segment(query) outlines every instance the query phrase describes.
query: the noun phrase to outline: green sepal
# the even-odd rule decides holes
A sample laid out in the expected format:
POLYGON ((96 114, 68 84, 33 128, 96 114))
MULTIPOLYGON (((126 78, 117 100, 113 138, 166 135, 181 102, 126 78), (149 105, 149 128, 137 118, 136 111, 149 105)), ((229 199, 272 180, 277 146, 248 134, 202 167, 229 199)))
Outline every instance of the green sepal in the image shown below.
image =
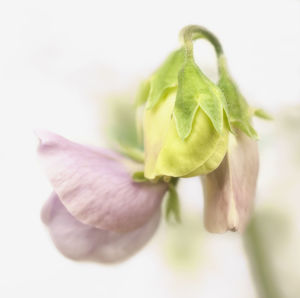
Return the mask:
POLYGON ((227 103, 228 112, 229 120, 230 124, 231 124, 245 133, 245 134, 254 139, 258 139, 257 133, 253 127, 251 123, 251 115, 250 108, 242 94, 240 92, 237 86, 233 80, 230 76, 226 68, 225 63, 225 58, 223 57, 219 59, 220 78, 218 84, 220 88, 225 96, 227 103))
POLYGON ((174 112, 178 134, 183 139, 187 138, 191 131, 194 117, 198 108, 201 108, 211 121, 214 127, 218 133, 221 133, 223 128, 223 102, 225 101, 224 96, 219 88, 206 77, 192 59, 188 59, 183 68, 179 73, 178 78, 178 89, 175 103, 174 112))
POLYGON ((176 224, 181 222, 181 214, 180 209, 179 198, 177 193, 176 188, 171 182, 169 185, 169 188, 168 195, 166 199, 165 215, 167 222, 171 223, 172 221, 172 217, 176 224))
POLYGON ((148 80, 142 82, 139 87, 135 101, 135 106, 138 107, 146 103, 147 100, 149 95, 150 87, 150 81, 148 80))
POLYGON ((133 181, 141 183, 142 182, 150 181, 144 176, 144 172, 140 171, 137 172, 133 173, 132 177, 133 181))
POLYGON ((258 117, 265 120, 273 120, 273 117, 265 111, 262 109, 255 109, 254 112, 254 116, 258 117))
POLYGON ((147 103, 146 108, 149 109, 155 106, 163 96, 168 89, 176 87, 178 83, 177 81, 178 77, 178 72, 182 67, 185 59, 184 54, 184 49, 180 48, 169 55, 164 63, 160 67, 152 76, 150 79, 150 88, 149 95, 147 103))
POLYGON ((224 112, 223 116, 225 120, 227 125, 228 125, 228 128, 231 133, 235 134, 235 132, 231 125, 230 118, 229 110, 227 102, 225 97, 223 94, 222 98, 222 102, 224 110, 224 112))
POLYGON ((234 126, 242 131, 251 138, 258 140, 259 139, 258 135, 256 131, 253 127, 249 121, 248 123, 245 119, 245 121, 235 121, 231 123, 234 125, 234 126))

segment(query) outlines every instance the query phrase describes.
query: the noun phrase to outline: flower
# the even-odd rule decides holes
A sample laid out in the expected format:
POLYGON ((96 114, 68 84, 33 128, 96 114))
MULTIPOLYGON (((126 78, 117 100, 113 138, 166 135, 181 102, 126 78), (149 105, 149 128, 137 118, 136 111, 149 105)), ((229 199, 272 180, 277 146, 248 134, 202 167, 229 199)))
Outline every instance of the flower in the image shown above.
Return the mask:
MULTIPOLYGON (((116 138, 124 154, 132 158, 131 160, 113 151, 80 145, 49 132, 37 132, 40 142, 38 153, 54 190, 42 210, 41 216, 57 248, 66 256, 72 259, 109 263, 122 261, 134 254, 152 237, 158 227, 161 215, 160 208, 164 195, 168 191, 165 207, 165 219, 181 223, 180 201, 176 189, 179 178, 201 176, 204 194, 204 223, 208 232, 219 233, 227 231, 243 231, 248 221, 254 200, 258 170, 257 134, 252 124, 253 115, 265 118, 270 118, 264 111, 251 108, 241 93, 229 73, 221 44, 214 35, 203 27, 192 25, 183 29, 182 34, 184 45, 172 53, 158 70, 142 84, 137 96, 137 106, 144 105, 143 129, 136 128, 144 138, 144 145, 139 142, 134 145, 116 138), (219 78, 217 85, 206 77, 195 62, 193 55, 193 41, 197 38, 205 38, 211 42, 215 48, 218 62, 219 78)), ((124 121, 120 121, 123 134, 124 121)))
POLYGON ((102 262, 115 262, 123 260, 135 253, 151 238, 159 224, 160 216, 160 206, 164 195, 167 190, 167 184, 163 183, 154 184, 149 182, 137 183, 133 181, 130 173, 140 166, 112 151, 77 144, 62 137, 49 132, 37 132, 40 142, 38 153, 54 191, 43 208, 41 216, 43 221, 46 225, 57 248, 67 257, 78 260, 90 260, 102 262))
POLYGON ((191 57, 185 57, 183 47, 170 55, 165 62, 151 77, 148 85, 144 83, 144 90, 139 93, 138 103, 147 102, 145 110, 144 121, 145 171, 145 176, 149 179, 153 179, 158 176, 187 177, 202 175, 209 173, 218 167, 225 155, 227 148, 229 128, 227 122, 225 98, 219 87, 209 80, 202 72, 191 57))
POLYGON ((221 233, 228 230, 237 231, 243 231, 245 228, 252 210, 255 194, 259 163, 258 156, 258 149, 257 142, 249 137, 245 133, 239 131, 235 137, 232 133, 229 139, 229 149, 224 159, 219 167, 208 175, 202 177, 202 181, 205 201, 204 208, 204 221, 206 229, 210 232, 217 233, 221 233))

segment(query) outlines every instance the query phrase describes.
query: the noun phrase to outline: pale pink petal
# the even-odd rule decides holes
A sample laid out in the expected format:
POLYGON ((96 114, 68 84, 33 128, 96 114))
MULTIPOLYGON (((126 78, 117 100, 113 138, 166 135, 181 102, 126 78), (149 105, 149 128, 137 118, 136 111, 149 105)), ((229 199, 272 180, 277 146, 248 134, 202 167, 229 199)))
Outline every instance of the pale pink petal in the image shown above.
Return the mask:
POLYGON ((235 231, 243 231, 249 219, 252 210, 255 194, 259 163, 258 156, 258 149, 257 142, 240 132, 236 137, 232 136, 229 143, 229 150, 221 164, 216 170, 202 178, 202 182, 204 190, 205 203, 204 212, 204 220, 206 228, 209 232, 220 233, 230 230, 235 231))
POLYGON ((57 195, 54 192, 43 207, 41 215, 43 221, 48 228, 52 239, 55 245, 60 252, 67 257, 76 260, 101 262, 106 263, 119 262, 124 260, 131 256, 144 246, 154 234, 159 224, 160 216, 160 209, 157 210, 147 223, 135 230, 129 232, 123 233, 112 232, 99 229, 83 224, 75 219, 67 210, 61 202, 57 195))
POLYGON ((156 184, 148 183, 136 183, 132 181, 131 174, 128 170, 128 161, 121 156, 111 151, 89 147, 74 143, 60 136, 48 132, 37 133, 40 140, 39 153, 43 165, 55 191, 66 208, 77 220, 100 229, 121 232, 133 230, 146 223, 156 212, 168 187, 163 183, 156 184))

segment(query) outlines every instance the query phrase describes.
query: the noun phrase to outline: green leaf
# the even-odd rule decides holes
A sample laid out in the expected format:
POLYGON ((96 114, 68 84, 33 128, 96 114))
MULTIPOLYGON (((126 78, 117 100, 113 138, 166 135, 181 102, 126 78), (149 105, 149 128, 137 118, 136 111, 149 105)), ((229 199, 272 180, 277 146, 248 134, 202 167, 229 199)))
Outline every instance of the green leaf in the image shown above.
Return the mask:
POLYGON ((209 118, 217 132, 221 133, 223 126, 223 108, 224 96, 219 88, 206 77, 192 60, 188 60, 181 71, 179 72, 178 83, 178 88, 174 111, 177 129, 179 136, 183 139, 187 138, 191 131, 194 117, 199 106, 209 118))
POLYGON ((145 81, 144 81, 140 84, 138 92, 136 98, 135 102, 135 106, 138 107, 142 105, 147 101, 149 94, 150 88, 150 84, 149 80, 145 81))
POLYGON ((149 181, 146 177, 145 179, 144 172, 135 172, 134 174, 133 172, 132 179, 136 182, 144 182, 149 181))
POLYGON ((257 117, 261 118, 265 120, 273 120, 273 117, 265 111, 262 109, 255 109, 254 111, 254 115, 257 117))
POLYGON ((176 223, 180 223, 181 221, 181 214, 180 210, 179 199, 175 186, 171 183, 169 185, 169 190, 167 199, 166 204, 165 214, 167 222, 171 222, 171 217, 173 217, 173 219, 176 223))
POLYGON ((184 61, 185 57, 184 56, 184 52, 183 48, 179 48, 181 49, 175 51, 170 54, 166 60, 156 72, 152 76, 150 79, 150 91, 147 103, 147 110, 155 106, 163 96, 168 89, 176 87, 178 83, 178 71, 182 68, 184 61))

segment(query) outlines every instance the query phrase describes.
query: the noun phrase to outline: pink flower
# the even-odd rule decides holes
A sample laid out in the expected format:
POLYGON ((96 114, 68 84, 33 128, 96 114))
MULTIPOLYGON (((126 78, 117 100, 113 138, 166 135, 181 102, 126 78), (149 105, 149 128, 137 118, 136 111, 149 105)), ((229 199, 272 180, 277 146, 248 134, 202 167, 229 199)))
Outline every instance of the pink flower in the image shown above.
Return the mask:
POLYGON ((142 183, 136 183, 131 178, 131 174, 139 166, 132 161, 112 151, 80 145, 72 142, 62 137, 49 132, 37 132, 40 142, 38 152, 47 175, 53 187, 54 191, 43 208, 41 218, 48 228, 53 241, 58 249, 67 257, 78 260, 89 260, 101 262, 117 262, 126 259, 137 251, 151 238, 159 224, 160 216, 160 206, 164 195, 167 190, 167 184, 163 183, 154 184, 146 182, 142 183))
POLYGON ((224 159, 218 168, 207 175, 202 177, 202 181, 204 192, 205 203, 204 210, 204 221, 206 229, 210 232, 215 233, 222 233, 228 230, 237 231, 244 231, 251 214, 255 195, 259 163, 258 154, 258 146, 256 141, 247 136, 243 132, 238 132, 237 136, 231 135, 229 141, 229 147, 224 159))

